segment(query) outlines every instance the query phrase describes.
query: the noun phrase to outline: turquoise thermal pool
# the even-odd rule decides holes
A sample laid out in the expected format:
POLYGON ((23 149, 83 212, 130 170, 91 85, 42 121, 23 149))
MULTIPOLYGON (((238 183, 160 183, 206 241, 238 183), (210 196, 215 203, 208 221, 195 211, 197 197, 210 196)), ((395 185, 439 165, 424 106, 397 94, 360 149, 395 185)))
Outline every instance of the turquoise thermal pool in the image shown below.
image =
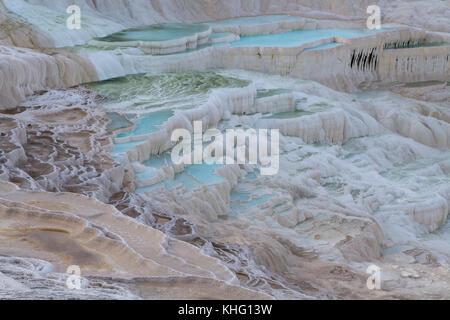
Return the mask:
MULTIPOLYGON (((158 131, 160 127, 172 116, 177 109, 187 109, 199 107, 206 102, 213 89, 224 88, 238 88, 247 86, 249 81, 223 76, 215 72, 186 72, 158 75, 144 74, 132 75, 90 84, 89 88, 97 91, 106 101, 105 105, 106 109, 118 111, 108 113, 110 120, 110 130, 117 130, 135 125, 135 129, 117 134, 117 138, 128 138, 150 134, 158 131), (128 118, 121 116, 119 112, 123 114, 128 118)), ((163 184, 170 189, 177 185, 182 184, 188 191, 205 184, 220 182, 224 179, 214 174, 216 167, 207 165, 194 165, 186 168, 184 172, 176 174, 174 181, 167 181, 163 184)), ((146 180, 154 177, 154 170, 170 164, 170 157, 164 156, 153 156, 143 164, 149 168, 144 172, 137 173, 138 180, 146 180)), ((125 153, 131 150, 136 146, 145 142, 147 140, 139 138, 139 141, 121 142, 114 144, 114 150, 110 153, 118 162, 123 162, 125 153)), ((147 191, 158 186, 156 185, 139 188, 138 192, 147 191)))
MULTIPOLYGON (((249 85, 249 81, 222 75, 215 72, 205 71, 207 72, 190 72, 159 75, 146 74, 132 75, 91 84, 89 86, 102 96, 106 109, 118 111, 109 113, 111 129, 120 129, 135 125, 134 129, 119 133, 116 138, 120 139, 138 137, 139 141, 122 142, 123 140, 114 144, 114 150, 110 153, 118 162, 123 162, 125 158, 124 154, 146 141, 143 136, 157 132, 168 119, 173 116, 176 110, 196 108, 206 102, 214 89, 227 88, 241 88, 249 85)), ((157 170, 172 165, 170 153, 151 156, 149 160, 141 163, 147 168, 143 171, 136 172, 137 181, 141 184, 137 191, 144 192, 152 190, 162 186, 170 190, 177 186, 182 185, 188 192, 205 185, 223 182, 224 178, 216 174, 215 170, 223 165, 196 164, 185 167, 183 172, 176 173, 173 179, 166 179, 162 182, 145 185, 155 178, 157 170)))
POLYGON ((241 214, 245 214, 245 212, 256 206, 261 205, 265 203, 276 195, 266 194, 259 196, 253 195, 250 193, 245 193, 234 191, 230 192, 231 204, 231 208, 232 210, 229 216, 233 216, 235 217, 241 214))
POLYGON ((134 130, 126 132, 120 133, 117 138, 120 138, 132 136, 136 136, 148 134, 158 131, 160 125, 169 119, 175 113, 171 110, 163 110, 159 111, 156 111, 145 115, 141 115, 139 118, 134 120, 136 127, 134 130))
POLYGON ((240 40, 229 43, 233 47, 251 47, 255 46, 268 47, 291 47, 298 46, 315 41, 334 37, 353 38, 363 37, 384 31, 383 29, 373 31, 365 29, 318 29, 316 30, 299 30, 280 33, 251 36, 243 36, 240 40))
MULTIPOLYGON (((166 189, 171 190, 181 185, 188 192, 192 191, 199 188, 204 185, 219 183, 225 181, 225 179, 215 173, 216 169, 224 165, 215 164, 211 165, 203 163, 201 164, 195 164, 185 167, 183 172, 175 174, 174 179, 166 179, 161 182, 149 185, 139 187, 136 192, 140 193, 147 192, 164 186, 166 189)), ((170 164, 170 157, 167 153, 162 156, 153 156, 147 161, 143 163, 147 168, 146 170, 137 174, 138 180, 142 184, 144 180, 153 179, 156 175, 154 171, 170 164)))

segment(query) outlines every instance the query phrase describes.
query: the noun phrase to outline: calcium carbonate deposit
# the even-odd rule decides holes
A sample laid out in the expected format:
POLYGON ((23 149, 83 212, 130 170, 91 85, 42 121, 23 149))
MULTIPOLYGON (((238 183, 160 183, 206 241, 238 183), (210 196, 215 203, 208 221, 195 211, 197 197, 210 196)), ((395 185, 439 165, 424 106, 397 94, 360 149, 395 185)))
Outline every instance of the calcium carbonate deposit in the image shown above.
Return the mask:
POLYGON ((75 0, 80 15, 79 28, 70 24, 77 20, 77 11, 67 11, 73 0, 0 0, 0 299, 448 299, 450 295, 450 67, 450 5, 448 1, 397 1, 261 0, 178 1, 174 0, 75 0), (379 5, 382 15, 380 28, 369 28, 367 6, 379 5), (195 147, 200 148, 178 162, 173 155, 195 147), (227 136, 233 131, 247 134, 243 139, 227 136))

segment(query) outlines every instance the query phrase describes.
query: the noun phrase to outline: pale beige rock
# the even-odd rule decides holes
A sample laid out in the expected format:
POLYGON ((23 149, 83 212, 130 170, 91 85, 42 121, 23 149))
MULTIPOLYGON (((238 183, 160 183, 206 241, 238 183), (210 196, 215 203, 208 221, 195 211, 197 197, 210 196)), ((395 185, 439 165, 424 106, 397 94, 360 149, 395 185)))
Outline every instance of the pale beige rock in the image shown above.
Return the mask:
MULTIPOLYGON (((219 260, 209 257, 193 246, 176 240, 170 240, 161 232, 137 222, 133 219, 123 216, 113 207, 80 195, 65 193, 32 192, 20 190, 9 183, 1 182, 0 205, 1 224, 0 251, 9 252, 7 248, 13 246, 24 254, 50 261, 62 272, 71 264, 78 264, 85 275, 113 275, 125 277, 151 277, 162 285, 167 284, 167 290, 180 290, 179 286, 185 287, 182 283, 187 282, 191 290, 177 292, 178 297, 192 298, 202 296, 227 297, 226 293, 229 289, 242 298, 267 298, 269 296, 229 284, 235 281, 235 277, 219 260), (220 290, 214 288, 206 289, 205 283, 218 283, 220 290), (186 278, 180 281, 173 276, 186 278), (179 284, 174 286, 170 285, 174 281, 179 284), (194 289, 195 295, 191 293, 194 289)), ((153 295, 153 298, 161 298, 165 295, 153 295)))

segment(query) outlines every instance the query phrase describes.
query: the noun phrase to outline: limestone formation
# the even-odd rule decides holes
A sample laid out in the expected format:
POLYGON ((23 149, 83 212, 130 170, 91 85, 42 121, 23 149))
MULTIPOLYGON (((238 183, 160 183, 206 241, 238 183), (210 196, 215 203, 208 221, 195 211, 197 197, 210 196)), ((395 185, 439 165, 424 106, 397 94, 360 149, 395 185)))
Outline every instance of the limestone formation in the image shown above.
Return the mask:
MULTIPOLYGON (((82 28, 71 30, 66 25, 70 0, 0 0, 0 298, 29 299, 276 299, 447 299, 449 295, 450 129, 450 28, 448 1, 252 0, 113 0, 76 0, 82 14, 82 28), (273 176, 262 175, 261 165, 248 162, 255 150, 244 153, 245 164, 231 163, 201 164, 175 163, 170 155, 177 143, 170 138, 177 128, 193 133, 196 123, 223 136, 229 130, 280 130, 277 158, 280 170, 273 176), (382 11, 382 30, 366 30, 367 6, 378 5, 382 11), (366 286, 368 266, 378 265, 383 271, 381 290, 369 291, 366 286), (66 284, 68 266, 80 266, 82 290, 71 291, 66 284)), ((231 141, 229 161, 239 158, 238 150, 250 148, 251 138, 231 141)), ((211 141, 194 141, 207 148, 211 141)))

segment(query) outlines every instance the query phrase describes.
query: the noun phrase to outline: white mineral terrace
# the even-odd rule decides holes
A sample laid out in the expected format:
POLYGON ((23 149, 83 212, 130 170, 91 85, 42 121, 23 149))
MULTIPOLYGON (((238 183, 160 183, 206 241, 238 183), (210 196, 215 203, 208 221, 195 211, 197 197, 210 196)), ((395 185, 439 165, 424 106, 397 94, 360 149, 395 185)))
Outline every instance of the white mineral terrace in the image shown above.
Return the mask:
MULTIPOLYGON (((208 1, 144 0, 79 0, 82 29, 69 30, 66 25, 68 0, 0 0, 0 298, 123 299, 247 299, 450 298, 450 224, 447 219, 450 208, 450 7, 447 1, 376 1, 290 0, 230 0, 208 1), (260 164, 176 164, 171 155, 177 144, 170 137, 179 128, 192 133, 199 122, 204 133, 211 128, 222 134, 231 129, 280 130, 279 169, 276 175, 264 175, 260 164), (65 286, 66 270, 69 265, 81 266, 83 278, 81 291, 71 291, 65 286), (366 8, 373 2, 383 9, 382 29, 368 30, 366 8), (367 290, 367 266, 378 265, 383 271, 381 290, 367 290)), ((250 146, 250 140, 232 142, 232 152, 250 146)), ((208 141, 200 141, 200 147, 208 147, 208 141)))

